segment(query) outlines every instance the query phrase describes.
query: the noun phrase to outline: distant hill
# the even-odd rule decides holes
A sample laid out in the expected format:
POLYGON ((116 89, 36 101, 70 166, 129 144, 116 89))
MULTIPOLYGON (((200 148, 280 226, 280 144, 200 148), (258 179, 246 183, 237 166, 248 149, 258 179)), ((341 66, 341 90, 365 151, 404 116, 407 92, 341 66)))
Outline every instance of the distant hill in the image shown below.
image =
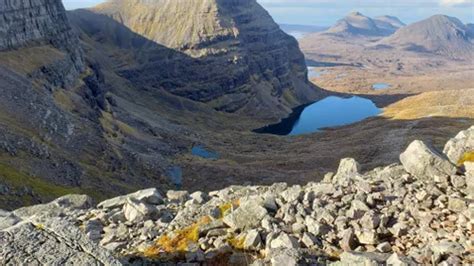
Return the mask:
POLYGON ((456 58, 473 57, 474 49, 473 41, 474 37, 472 24, 468 25, 463 24, 459 19, 443 15, 436 15, 422 21, 414 23, 400 29, 393 35, 383 39, 378 43, 380 44, 413 51, 434 53, 456 58))
POLYGON ((351 35, 358 36, 387 36, 392 34, 398 29, 404 25, 398 18, 389 16, 384 16, 373 19, 362 14, 358 12, 352 12, 347 16, 339 21, 325 32, 327 34, 331 34, 345 36, 351 35))

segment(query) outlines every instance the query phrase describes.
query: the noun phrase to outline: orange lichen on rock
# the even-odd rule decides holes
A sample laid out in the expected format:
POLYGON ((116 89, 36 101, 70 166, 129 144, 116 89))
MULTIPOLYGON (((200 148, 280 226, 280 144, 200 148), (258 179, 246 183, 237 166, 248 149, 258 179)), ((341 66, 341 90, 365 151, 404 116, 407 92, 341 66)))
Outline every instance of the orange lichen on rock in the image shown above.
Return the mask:
POLYGON ((244 250, 244 248, 245 236, 238 235, 240 236, 232 236, 227 239, 227 243, 232 247, 235 249, 240 250, 244 250))
POLYGON ((207 215, 195 223, 189 226, 169 234, 164 235, 157 240, 155 244, 147 249, 143 254, 147 257, 153 257, 157 256, 161 253, 165 252, 167 253, 184 252, 188 251, 189 245, 193 243, 197 243, 199 239, 199 228, 203 225, 210 223, 211 219, 207 215))
POLYGON ((474 151, 471 151, 464 153, 460 160, 459 159, 458 165, 460 166, 464 164, 466 162, 474 162, 474 151))
POLYGON ((228 202, 219 206, 220 214, 222 219, 228 211, 238 207, 240 204, 240 200, 238 199, 231 202, 228 202))

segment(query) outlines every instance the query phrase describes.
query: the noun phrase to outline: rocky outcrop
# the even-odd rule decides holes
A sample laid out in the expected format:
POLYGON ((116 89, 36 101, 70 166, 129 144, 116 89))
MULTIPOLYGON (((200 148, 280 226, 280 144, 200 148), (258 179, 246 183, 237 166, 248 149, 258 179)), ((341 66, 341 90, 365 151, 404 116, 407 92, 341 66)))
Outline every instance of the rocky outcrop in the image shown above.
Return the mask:
POLYGON ((319 92, 307 81, 307 72, 303 55, 300 51, 296 40, 283 32, 264 9, 254 0, 211 0, 199 1, 193 0, 179 1, 167 0, 151 1, 111 0, 92 9, 71 12, 70 17, 74 24, 84 35, 84 40, 94 40, 91 44, 97 47, 114 47, 133 54, 134 63, 130 64, 130 57, 120 58, 112 50, 111 55, 118 61, 116 71, 122 76, 132 81, 140 86, 156 90, 163 89, 176 95, 206 103, 215 109, 230 112, 237 112, 267 117, 280 117, 290 112, 290 108, 315 98, 319 92))
MULTIPOLYGON (((211 193, 178 191, 168 191, 165 197, 154 188, 105 201, 91 208, 88 196, 66 196, 49 204, 24 208, 11 213, 0 212, 0 242, 4 248, 0 250, 0 262, 23 262, 30 259, 38 259, 44 263, 55 262, 54 257, 73 262, 91 262, 117 264, 116 258, 121 258, 121 263, 165 263, 176 262, 245 265, 309 265, 320 264, 343 265, 413 265, 417 264, 450 265, 473 264, 472 254, 473 244, 471 236, 474 224, 474 195, 468 184, 472 162, 466 161, 468 172, 447 172, 444 178, 436 178, 438 171, 424 171, 421 177, 405 165, 395 164, 361 173, 355 159, 343 159, 335 178, 326 178, 324 182, 292 186, 282 183, 267 186, 234 186, 211 193), (65 221, 69 223, 71 233, 78 234, 73 240, 68 232, 64 232, 65 221), (36 252, 26 254, 23 248, 35 247, 36 252), (55 244, 45 239, 53 234, 57 236, 55 244), (72 253, 80 246, 79 256, 72 253)), ((403 154, 423 165, 420 169, 439 168, 439 162, 433 150, 420 141, 414 141, 403 154)), ((471 130, 462 133, 471 137, 471 130)))

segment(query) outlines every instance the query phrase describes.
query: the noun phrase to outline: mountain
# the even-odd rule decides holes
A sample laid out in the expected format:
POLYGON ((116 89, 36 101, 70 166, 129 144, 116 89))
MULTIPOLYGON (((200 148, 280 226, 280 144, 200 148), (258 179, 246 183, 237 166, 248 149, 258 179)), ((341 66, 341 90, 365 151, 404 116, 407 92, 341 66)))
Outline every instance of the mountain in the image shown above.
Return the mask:
POLYGON ((181 170, 175 158, 189 153, 192 146, 215 138, 217 130, 240 128, 246 132, 257 126, 287 115, 296 106, 316 98, 321 91, 308 82, 304 58, 295 39, 282 31, 263 8, 253 0, 240 0, 172 1, 120 0, 107 2, 91 10, 80 10, 67 13, 59 0, 19 1, 0 2, 0 151, 0 208, 10 208, 43 202, 63 194, 82 192, 101 198, 159 184, 164 189, 182 185, 181 170))
POLYGON ((99 198, 159 183, 166 184, 168 180, 162 176, 168 165, 164 156, 176 153, 176 143, 164 139, 169 135, 177 135, 173 128, 160 120, 154 119, 163 129, 159 130, 134 118, 131 114, 119 108, 117 103, 108 92, 109 82, 105 82, 106 77, 101 65, 87 57, 77 35, 69 23, 66 12, 60 0, 39 0, 35 1, 0 1, 0 135, 0 208, 9 208, 42 202, 66 193, 85 192, 99 198))
POLYGON ((344 36, 367 36, 371 37, 378 36, 387 36, 395 32, 399 28, 404 24, 398 19, 394 17, 386 16, 376 18, 378 19, 373 19, 362 14, 358 12, 352 12, 347 16, 339 21, 324 33, 329 34, 344 36))
POLYGON ((474 57, 474 38, 469 27, 456 18, 443 15, 436 15, 426 19, 409 25, 398 30, 395 34, 380 41, 380 44, 386 45, 412 51, 421 52, 426 52, 444 55, 450 57, 457 58, 474 57))
POLYGON ((400 28, 406 26, 406 24, 396 17, 392 16, 384 15, 386 16, 380 16, 373 19, 375 22, 378 28, 388 32, 394 32, 400 28))
POLYGON ((318 90, 309 83, 303 54, 299 50, 296 40, 283 32, 266 11, 254 0, 205 0, 201 1, 187 0, 180 1, 168 0, 149 1, 145 0, 111 0, 89 10, 78 10, 70 13, 70 19, 90 45, 110 53, 112 49, 127 50, 131 55, 124 58, 114 56, 118 66, 115 70, 123 77, 131 81, 136 86, 153 90, 163 90, 174 95, 204 103, 220 111, 266 117, 276 117, 289 113, 292 107, 309 101, 317 96, 318 90))

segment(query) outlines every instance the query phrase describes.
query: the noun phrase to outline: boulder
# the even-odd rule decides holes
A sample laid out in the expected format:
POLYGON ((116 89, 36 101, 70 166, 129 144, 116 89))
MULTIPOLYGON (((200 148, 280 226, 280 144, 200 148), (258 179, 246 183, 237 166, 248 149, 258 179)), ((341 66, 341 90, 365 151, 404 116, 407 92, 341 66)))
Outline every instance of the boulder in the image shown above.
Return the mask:
POLYGON ((381 265, 385 262, 389 255, 384 254, 367 252, 366 253, 350 251, 350 252, 346 251, 340 255, 340 262, 334 263, 330 265, 347 266, 376 266, 381 265))
POLYGON ((123 212, 125 216, 126 219, 131 222, 137 223, 142 221, 156 211, 156 209, 149 205, 135 199, 131 198, 129 198, 123 208, 123 212))
POLYGON ((262 219, 268 214, 267 210, 263 207, 249 202, 245 202, 239 206, 236 210, 227 215, 223 218, 223 222, 230 227, 234 229, 251 229, 256 227, 260 224, 262 219))
POLYGON ((340 243, 340 247, 345 251, 351 251, 356 249, 358 245, 358 241, 354 233, 352 228, 350 229, 346 229, 343 234, 340 243))
POLYGON ((449 159, 453 164, 457 164, 461 158, 463 154, 469 151, 474 151, 474 125, 468 129, 458 133, 455 138, 450 139, 446 144, 444 148, 443 152, 449 159))
POLYGON ((166 195, 169 200, 181 202, 186 202, 189 197, 189 193, 186 191, 180 191, 171 190, 167 191, 166 195))
POLYGON ((413 266, 418 264, 414 262, 414 261, 407 257, 398 255, 397 253, 393 253, 387 260, 386 263, 387 265, 396 266, 413 266))
POLYGON ((280 248, 293 249, 299 248, 300 246, 297 239, 285 233, 280 233, 276 238, 271 241, 270 246, 271 249, 276 249, 280 248))
POLYGON ((132 199, 145 202, 146 203, 156 205, 163 203, 163 197, 159 191, 155 188, 151 188, 142 190, 123 196, 116 197, 102 202, 98 204, 98 208, 108 209, 119 208, 123 206, 127 201, 128 199, 132 199))
POLYGON ((262 240, 258 231, 254 229, 255 230, 252 230, 248 231, 244 241, 244 249, 249 250, 257 250, 261 248, 262 246, 262 240))
POLYGON ((356 160, 352 158, 345 158, 340 161, 340 162, 336 175, 332 178, 332 182, 335 183, 340 183, 344 181, 345 180, 350 179, 354 177, 359 175, 360 171, 360 166, 356 160))
POLYGON ((438 177, 440 178, 450 176, 456 173, 456 167, 445 157, 426 145, 424 142, 417 140, 411 143, 405 151, 400 156, 400 160, 406 171, 416 177, 423 180, 434 180, 438 177))

